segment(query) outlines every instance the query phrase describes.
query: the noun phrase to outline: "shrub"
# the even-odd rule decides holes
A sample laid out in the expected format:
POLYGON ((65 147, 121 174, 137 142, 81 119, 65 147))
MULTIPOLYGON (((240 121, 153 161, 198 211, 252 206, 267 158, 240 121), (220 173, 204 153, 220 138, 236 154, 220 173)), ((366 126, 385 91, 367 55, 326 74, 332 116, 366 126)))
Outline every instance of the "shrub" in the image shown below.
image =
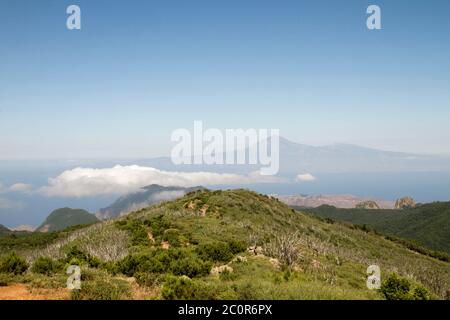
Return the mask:
POLYGON ((229 271, 230 270, 225 269, 224 271, 219 274, 219 279, 222 281, 231 281, 236 280, 238 276, 234 273, 229 271))
POLYGON ((407 279, 400 277, 394 273, 385 280, 381 286, 380 290, 387 300, 427 300, 431 299, 430 295, 424 287, 417 285, 414 288, 412 285, 407 279))
POLYGON ((4 286, 8 286, 13 280, 13 276, 12 276, 8 274, 4 274, 0 273, 0 287, 4 286))
POLYGON ((71 300, 119 300, 126 299, 130 298, 131 294, 130 288, 127 282, 123 280, 117 279, 105 280, 107 279, 99 279, 101 280, 88 281, 84 281, 81 285, 81 289, 73 290, 71 294, 71 300))
POLYGON ((163 283, 164 283, 165 277, 165 276, 161 274, 151 273, 142 272, 138 272, 133 276, 135 277, 138 284, 142 286, 146 286, 150 287, 157 286, 163 283))
POLYGON ((170 271, 175 275, 185 275, 191 278, 205 275, 209 274, 212 264, 212 263, 204 261, 193 256, 189 256, 178 260, 173 260, 170 265, 170 271))
POLYGON ((51 277, 43 274, 32 274, 29 278, 25 278, 21 281, 29 283, 29 287, 33 289, 37 288, 38 289, 48 289, 67 288, 67 274, 60 274, 56 274, 51 277))
POLYGON ((210 261, 204 261, 200 258, 192 251, 188 249, 172 248, 168 250, 155 250, 145 254, 131 255, 122 260, 116 264, 116 270, 128 276, 134 276, 137 272, 152 273, 167 273, 169 272, 175 275, 186 275, 190 277, 202 276, 208 274, 212 265, 210 261))
POLYGON ((214 242, 216 243, 211 243, 199 245, 196 250, 198 254, 202 259, 206 260, 210 260, 216 262, 227 262, 231 260, 233 256, 233 253, 228 244, 223 242, 214 242))
POLYGON ((175 229, 168 229, 166 230, 165 230, 163 235, 162 240, 169 242, 170 245, 176 247, 180 246, 181 242, 180 241, 180 234, 179 230, 175 229))
POLYGON ((430 294, 428 292, 425 288, 421 287, 416 287, 413 291, 413 300, 430 300, 431 298, 430 294))
POLYGON ((114 275, 121 272, 119 267, 118 262, 114 262, 111 261, 104 263, 102 266, 103 269, 110 273, 114 275))
POLYGON ((161 293, 163 298, 169 300, 208 300, 215 299, 218 290, 214 286, 201 282, 201 281, 189 279, 188 277, 180 277, 168 276, 164 285, 161 293))
POLYGON ((57 272, 60 268, 60 264, 48 257, 39 257, 39 258, 35 260, 32 266, 31 270, 32 272, 47 275, 51 275, 57 272))
POLYGON ((237 295, 237 299, 240 300, 257 300, 258 298, 257 292, 259 291, 255 284, 249 281, 245 281, 245 282, 239 284, 233 287, 237 295))
POLYGON ((246 251, 247 247, 246 243, 245 243, 241 241, 234 240, 230 240, 228 243, 228 244, 233 255, 238 253, 246 251))
POLYGON ((380 290, 387 300, 409 300, 409 293, 411 285, 407 279, 399 277, 397 274, 393 274, 387 278, 382 284, 380 290))
POLYGON ((15 252, 11 252, 10 254, 4 257, 0 260, 0 273, 8 273, 16 275, 23 274, 28 268, 29 267, 26 261, 22 258, 18 256, 15 252))
POLYGON ((83 265, 87 265, 90 267, 96 268, 100 267, 103 263, 99 259, 88 254, 79 249, 76 245, 69 247, 66 252, 66 258, 61 261, 63 262, 72 265, 77 265, 81 266, 83 265))
POLYGON ((175 251, 171 249, 169 250, 158 250, 152 251, 148 253, 142 254, 129 255, 122 260, 117 263, 116 270, 128 276, 133 276, 136 272, 157 273, 165 273, 169 268, 170 264, 172 260, 181 257, 175 256, 169 255, 175 251))
POLYGON ((163 215, 158 216, 144 221, 144 224, 150 227, 153 235, 154 237, 158 238, 163 236, 165 230, 169 229, 171 226, 169 222, 165 219, 163 215))
POLYGON ((124 220, 120 220, 115 223, 117 228, 124 230, 130 233, 131 237, 131 244, 134 246, 140 246, 138 245, 149 246, 150 242, 145 224, 139 220, 133 220, 128 219, 124 220))
POLYGON ((151 257, 144 261, 138 264, 138 267, 136 271, 148 272, 153 273, 164 273, 166 272, 168 268, 168 264, 160 260, 161 259, 165 257, 166 256, 161 256, 157 257, 151 257))
POLYGON ((116 270, 121 273, 128 276, 132 276, 137 272, 141 265, 145 262, 148 257, 144 255, 129 255, 122 260, 116 263, 116 270))

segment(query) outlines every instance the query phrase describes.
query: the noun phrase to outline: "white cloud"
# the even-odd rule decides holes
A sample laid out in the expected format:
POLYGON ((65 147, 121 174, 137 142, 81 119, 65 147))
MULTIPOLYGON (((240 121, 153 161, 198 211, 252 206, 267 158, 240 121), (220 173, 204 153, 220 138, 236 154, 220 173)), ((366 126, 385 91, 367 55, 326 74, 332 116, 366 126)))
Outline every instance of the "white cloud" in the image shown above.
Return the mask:
POLYGON ((296 177, 296 181, 299 182, 309 182, 314 181, 317 179, 312 174, 308 173, 303 173, 305 174, 298 174, 296 177))
POLYGON ((98 169, 90 168, 77 168, 65 171, 58 176, 54 178, 49 179, 48 185, 39 189, 38 192, 46 196, 73 197, 82 197, 111 194, 123 194, 138 190, 146 185, 157 184, 164 186, 179 186, 183 187, 237 184, 266 183, 280 182, 282 179, 272 176, 263 176, 256 172, 248 175, 227 174, 223 174, 208 172, 176 172, 164 171, 149 167, 144 167, 135 165, 131 166, 122 166, 118 165, 114 167, 98 169))
POLYGON ((32 191, 33 187, 31 185, 23 183, 16 183, 8 188, 8 191, 13 192, 28 192, 32 191))
POLYGON ((0 183, 0 193, 17 192, 21 192, 26 193, 31 192, 33 188, 31 185, 23 183, 17 183, 12 185, 8 187, 6 187, 0 183))
POLYGON ((0 209, 19 209, 23 207, 23 204, 19 202, 12 201, 6 198, 0 198, 0 209))

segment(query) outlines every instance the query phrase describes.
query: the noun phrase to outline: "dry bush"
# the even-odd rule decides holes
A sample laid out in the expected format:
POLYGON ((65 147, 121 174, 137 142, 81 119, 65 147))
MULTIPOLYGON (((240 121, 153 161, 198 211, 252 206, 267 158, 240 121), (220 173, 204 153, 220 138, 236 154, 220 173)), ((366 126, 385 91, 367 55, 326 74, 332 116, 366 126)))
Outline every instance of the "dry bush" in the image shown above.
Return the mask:
POLYGON ((297 233, 293 234, 285 234, 276 236, 271 242, 264 246, 264 250, 265 254, 271 257, 276 258, 284 265, 290 267, 294 265, 298 260, 301 256, 299 248, 299 242, 298 238, 297 233))
POLYGON ((83 251, 106 262, 119 260, 128 255, 129 239, 127 232, 116 228, 112 223, 108 223, 105 225, 100 225, 96 228, 93 228, 76 240, 78 246, 83 251))
POLYGON ((64 249, 70 244, 76 244, 83 251, 106 262, 111 261, 116 261, 121 259, 128 255, 129 236, 125 231, 119 230, 114 226, 113 222, 106 222, 93 225, 73 232, 64 238, 60 239, 40 250, 32 250, 24 252, 27 262, 31 263, 39 257, 48 257, 57 260, 65 257, 64 249))

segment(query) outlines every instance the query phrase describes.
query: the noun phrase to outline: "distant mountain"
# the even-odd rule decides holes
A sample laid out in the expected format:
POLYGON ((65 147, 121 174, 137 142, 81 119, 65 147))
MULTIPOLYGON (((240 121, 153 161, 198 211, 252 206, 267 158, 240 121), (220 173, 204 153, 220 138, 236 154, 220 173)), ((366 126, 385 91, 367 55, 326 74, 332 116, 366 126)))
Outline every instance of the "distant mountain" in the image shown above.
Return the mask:
POLYGON ((328 205, 333 206, 337 208, 354 208, 362 204, 370 202, 375 204, 381 208, 390 209, 394 207, 394 203, 392 201, 380 200, 376 200, 364 197, 359 197, 351 195, 283 195, 272 195, 276 198, 290 206, 304 207, 309 208, 313 208, 318 207, 324 205, 328 205))
POLYGON ((129 213, 163 201, 172 200, 184 196, 186 193, 197 190, 202 189, 202 187, 194 187, 190 188, 178 187, 165 187, 153 184, 142 188, 137 192, 131 193, 120 197, 111 205, 98 211, 96 215, 98 219, 109 219, 127 214, 129 213))
POLYGON ((68 227, 79 225, 85 225, 94 223, 99 221, 95 216, 86 211, 81 209, 62 208, 53 211, 46 219, 35 231, 42 232, 49 232, 62 230, 68 227))
POLYGON ((426 247, 436 250, 450 252, 450 202, 436 202, 434 203, 419 205, 414 208, 408 208, 392 210, 349 209, 337 208, 325 205, 315 208, 301 208, 301 210, 323 218, 329 218, 338 221, 344 221, 359 225, 365 225, 373 228, 379 232, 385 234, 413 240, 426 247))
MULTIPOLYGON (((291 176, 306 172, 317 173, 373 172, 403 172, 438 171, 450 171, 450 156, 428 155, 386 151, 348 144, 337 144, 322 146, 313 146, 292 142, 280 136, 280 167, 279 174, 291 176)), ((185 165, 174 165, 169 157, 160 157, 147 160, 141 160, 134 164, 152 166, 162 170, 227 172, 234 173, 246 173, 261 169, 259 165, 203 165, 199 164, 185 165)))
POLYGON ((32 232, 37 228, 31 225, 19 225, 13 228, 10 229, 13 231, 21 231, 32 232))

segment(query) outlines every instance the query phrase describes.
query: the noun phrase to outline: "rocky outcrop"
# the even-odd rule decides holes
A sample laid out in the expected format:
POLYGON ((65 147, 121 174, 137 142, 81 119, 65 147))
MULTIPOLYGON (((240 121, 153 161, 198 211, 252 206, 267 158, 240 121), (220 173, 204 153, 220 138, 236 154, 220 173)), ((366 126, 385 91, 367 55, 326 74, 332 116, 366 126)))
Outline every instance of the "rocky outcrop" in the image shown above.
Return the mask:
POLYGON ((397 199, 397 200, 395 204, 395 209, 404 209, 413 208, 417 205, 416 204, 413 198, 409 197, 405 197, 403 198, 397 199))
POLYGON ((359 203, 355 206, 355 208, 360 209, 380 209, 380 207, 375 201, 369 200, 367 201, 363 201, 359 203))
POLYGON ((290 206, 297 206, 309 208, 313 208, 318 207, 324 205, 328 205, 333 206, 337 208, 355 208, 359 203, 369 201, 375 201, 380 208, 385 209, 392 209, 394 206, 394 202, 392 201, 376 199, 372 199, 367 197, 359 197, 351 195, 271 195, 274 197, 285 203, 290 206))
POLYGON ((212 274, 210 275, 216 275, 216 276, 221 274, 225 272, 232 273, 233 273, 233 268, 227 265, 223 265, 221 266, 213 267, 210 273, 212 274))

